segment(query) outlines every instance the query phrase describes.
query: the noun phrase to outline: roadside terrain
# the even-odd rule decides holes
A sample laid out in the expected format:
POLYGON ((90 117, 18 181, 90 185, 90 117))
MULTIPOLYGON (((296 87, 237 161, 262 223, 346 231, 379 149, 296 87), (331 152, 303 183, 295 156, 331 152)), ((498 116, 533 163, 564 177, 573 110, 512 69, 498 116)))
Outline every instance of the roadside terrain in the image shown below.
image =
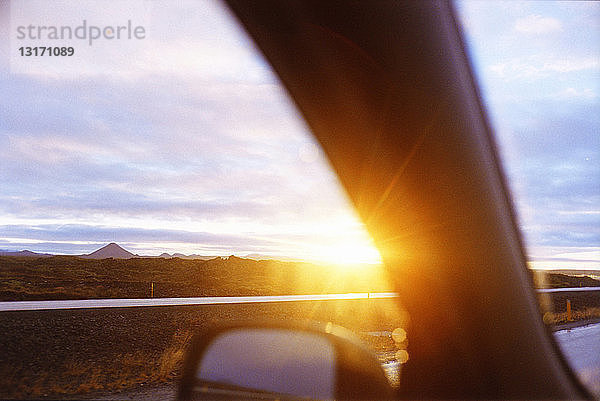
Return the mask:
MULTIPOLYGON (((185 348, 194 334, 215 323, 233 320, 313 320, 338 324, 354 331, 376 351, 391 351, 396 346, 389 335, 370 336, 368 332, 390 332, 399 327, 406 327, 407 319, 393 299, 368 299, 364 300, 308 301, 289 303, 220 305, 43 311, 1 312, 0 318, 0 398, 83 398, 128 397, 131 391, 150 388, 171 394, 180 370, 185 348)), ((203 259, 163 258, 96 259, 85 257, 46 255, 42 257, 0 256, 0 301, 76 299, 273 295, 391 291, 391 287, 380 266, 357 266, 353 268, 271 260, 254 260, 235 257, 203 259)), ((600 316, 600 294, 596 293, 540 294, 540 302, 548 308, 543 320, 550 325, 567 323, 566 300, 570 301, 574 320, 600 316)), ((600 286, 600 281, 584 276, 548 274, 538 286, 547 288, 600 286)))
MULTIPOLYGON (((594 319, 600 318, 600 292, 572 292, 570 293, 553 293, 539 294, 538 296, 542 311, 544 321, 547 325, 552 326, 568 324, 567 301, 571 304, 571 319, 575 321, 594 319)), ((534 280, 538 288, 568 288, 591 287, 600 287, 600 280, 584 275, 578 275, 574 276, 563 273, 546 273, 541 276, 539 274, 534 273, 534 280)))
POLYGON ((359 265, 351 268, 332 265, 320 265, 298 262, 282 262, 274 260, 258 260, 240 258, 233 256, 226 258, 217 257, 210 260, 171 258, 90 259, 72 256, 56 256, 39 258, 0 256, 0 301, 121 298, 177 297, 272 295, 390 291, 391 287, 381 267, 377 265, 359 265))
MULTIPOLYGON (((309 318, 317 321, 337 323, 360 333, 383 330, 390 331, 406 323, 392 300, 348 300, 342 301, 306 302, 271 304, 243 304, 172 307, 6 312, 0 314, 0 398, 63 398, 72 396, 78 398, 85 394, 97 395, 174 382, 178 377, 185 349, 193 334, 217 322, 233 320, 297 320, 309 318)), ((388 337, 374 338, 369 340, 374 350, 389 350, 394 342, 388 337)))

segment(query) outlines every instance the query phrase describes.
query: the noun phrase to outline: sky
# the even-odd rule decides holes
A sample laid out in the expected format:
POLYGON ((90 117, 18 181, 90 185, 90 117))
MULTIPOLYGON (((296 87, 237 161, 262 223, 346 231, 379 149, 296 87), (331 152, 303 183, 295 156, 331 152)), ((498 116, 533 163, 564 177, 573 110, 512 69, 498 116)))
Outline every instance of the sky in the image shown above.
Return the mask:
POLYGON ((457 4, 481 92, 496 136, 524 237, 531 266, 538 268, 600 268, 600 2, 506 1, 464 1, 457 4))
MULTIPOLYGON (((208 255, 255 254, 334 262, 376 262, 380 258, 326 160, 273 73, 226 9, 218 2, 150 2, 132 0, 108 3, 90 0, 81 2, 0 2, 2 46, 0 53, 0 249, 73 254, 89 253, 109 242, 116 242, 140 256, 177 252, 208 255), (130 20, 146 30, 142 40, 98 40, 91 46, 86 41, 18 40, 16 27, 29 24, 79 26, 83 21, 100 26, 121 25, 130 20), (65 43, 75 47, 76 58, 19 57, 18 46, 52 45, 65 43)), ((600 268, 600 78, 600 3, 509 2, 465 1, 457 5, 484 98, 499 142, 532 265, 536 267, 600 268)))
POLYGON ((0 249, 73 254, 88 253, 112 241, 139 255, 157 255, 163 252, 208 255, 254 254, 342 262, 377 262, 380 258, 323 156, 268 65, 220 2, 181 2, 175 9, 170 2, 114 2, 116 10, 106 10, 107 2, 76 3, 66 1, 61 8, 44 2, 4 5, 3 15, 10 15, 12 49, 5 49, 0 111, 0 249), (85 15, 88 25, 118 24, 128 21, 123 15, 146 27, 147 37, 133 45, 102 41, 92 44, 72 42, 80 57, 57 66, 56 58, 38 66, 28 59, 6 57, 6 52, 24 44, 14 38, 18 26, 39 25, 81 25, 85 15), (122 4, 130 4, 134 12, 119 12, 122 4))

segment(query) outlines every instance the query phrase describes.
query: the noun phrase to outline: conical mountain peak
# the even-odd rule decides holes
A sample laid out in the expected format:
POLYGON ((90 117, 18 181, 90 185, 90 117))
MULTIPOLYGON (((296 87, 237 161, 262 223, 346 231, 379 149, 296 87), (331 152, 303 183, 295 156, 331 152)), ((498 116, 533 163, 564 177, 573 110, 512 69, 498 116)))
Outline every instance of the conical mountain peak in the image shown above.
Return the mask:
POLYGON ((96 259, 114 258, 117 259, 129 259, 137 256, 126 250, 117 244, 115 243, 109 243, 109 244, 89 254, 84 256, 85 258, 96 259))

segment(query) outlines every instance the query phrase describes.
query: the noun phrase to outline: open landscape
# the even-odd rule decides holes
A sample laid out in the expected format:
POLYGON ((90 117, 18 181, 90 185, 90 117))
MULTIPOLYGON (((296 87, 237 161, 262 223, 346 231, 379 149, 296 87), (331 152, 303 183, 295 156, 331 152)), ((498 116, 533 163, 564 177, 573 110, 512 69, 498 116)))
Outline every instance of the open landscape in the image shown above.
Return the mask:
POLYGON ((232 256, 225 258, 217 257, 210 260, 172 258, 88 259, 71 256, 57 256, 42 258, 0 256, 0 301, 115 298, 147 298, 152 296, 152 287, 154 297, 188 297, 305 294, 388 291, 392 289, 380 266, 360 266, 352 268, 329 265, 320 265, 298 262, 282 262, 274 260, 259 260, 245 259, 232 256))
MULTIPOLYGON (((571 319, 575 321, 600 318, 600 292, 595 292, 563 292, 538 294, 539 301, 543 312, 543 319, 546 324, 550 326, 555 326, 569 323, 569 317, 567 311, 567 301, 571 304, 571 319)), ((550 289, 592 287, 600 287, 600 280, 598 280, 596 275, 592 276, 585 275, 580 272, 574 272, 571 275, 564 271, 559 273, 551 272, 539 272, 533 271, 535 284, 537 288, 550 289)))
POLYGON ((339 324, 356 332, 374 348, 383 351, 389 350, 395 345, 389 337, 375 337, 364 334, 370 331, 390 331, 405 324, 405 319, 392 300, 347 300, 336 301, 280 303, 247 305, 243 304, 208 306, 130 308, 49 311, 7 312, 0 313, 0 350, 0 398, 35 398, 92 395, 172 382, 177 378, 186 346, 193 333, 217 322, 237 320, 297 320, 308 319, 339 324))
MULTIPOLYGON (((394 351, 395 344, 389 336, 372 336, 368 332, 388 332, 407 325, 407 316, 399 310, 394 299, 367 299, 363 300, 308 301, 288 303, 222 305, 10 312, 0 312, 0 398, 92 397, 136 388, 173 383, 178 376, 186 346, 194 333, 220 321, 255 319, 294 320, 309 319, 341 325, 355 332, 376 351, 394 351)), ((381 267, 376 265, 347 267, 275 260, 257 260, 233 256, 206 258, 159 257, 95 258, 87 256, 24 255, 16 256, 0 256, 0 301, 79 299, 229 296, 308 294, 393 291, 381 267)), ((596 294, 543 294, 540 301, 552 307, 543 319, 550 325, 566 323, 565 300, 570 299, 574 318, 600 317, 600 297, 596 294)), ((562 274, 546 274, 541 288, 600 286, 599 281, 587 276, 573 276, 562 274)))
MULTIPOLYGON (((216 322, 253 319, 296 320, 307 319, 338 324, 353 330, 376 349, 386 351, 395 344, 389 337, 374 337, 363 334, 370 331, 389 331, 406 324, 406 316, 401 313, 393 300, 346 300, 338 301, 279 303, 270 304, 100 309, 48 311, 0 312, 0 350, 0 398, 44 398, 91 395, 171 382, 177 377, 186 346, 193 333, 216 322)), ((390 286, 379 266, 358 266, 351 268, 331 265, 246 259, 233 256, 208 259, 171 257, 130 257, 126 259, 22 254, 18 256, 0 256, 0 301, 124 298, 273 295, 388 291, 390 286)))

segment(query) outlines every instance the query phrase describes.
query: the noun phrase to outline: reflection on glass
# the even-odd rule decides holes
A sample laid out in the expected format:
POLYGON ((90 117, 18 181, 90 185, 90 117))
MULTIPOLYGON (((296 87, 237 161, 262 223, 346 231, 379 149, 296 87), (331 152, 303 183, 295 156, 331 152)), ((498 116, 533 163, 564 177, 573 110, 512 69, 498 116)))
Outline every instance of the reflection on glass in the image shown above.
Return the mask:
POLYGON ((213 384, 231 385, 235 388, 285 394, 316 399, 331 399, 335 398, 336 368, 336 358, 334 346, 324 337, 310 333, 295 331, 271 329, 244 329, 225 333, 215 339, 208 347, 200 362, 197 376, 204 383, 209 382, 213 384))
POLYGON ((395 328, 392 333, 392 337, 394 341, 396 344, 400 344, 404 342, 407 338, 407 334, 405 330, 401 328, 395 328))

